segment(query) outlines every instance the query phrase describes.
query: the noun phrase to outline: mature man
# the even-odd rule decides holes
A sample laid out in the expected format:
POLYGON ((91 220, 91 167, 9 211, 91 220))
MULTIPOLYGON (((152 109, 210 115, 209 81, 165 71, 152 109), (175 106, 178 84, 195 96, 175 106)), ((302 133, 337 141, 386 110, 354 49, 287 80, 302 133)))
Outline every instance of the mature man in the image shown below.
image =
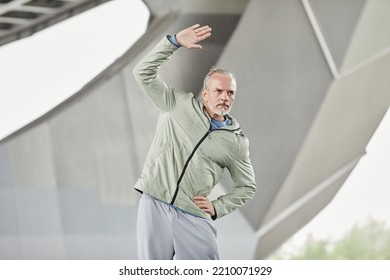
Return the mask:
POLYGON ((243 134, 237 121, 228 114, 233 105, 236 93, 236 80, 230 72, 222 69, 211 69, 205 78, 202 93, 202 103, 195 99, 192 93, 183 92, 165 83, 158 74, 160 66, 166 61, 181 47, 196 49, 203 48, 197 43, 211 36, 211 28, 197 24, 171 36, 164 37, 134 68, 134 75, 142 90, 161 112, 158 122, 155 136, 146 159, 142 173, 134 188, 143 193, 139 205, 137 227, 138 253, 139 259, 219 259, 214 220, 232 212, 243 205, 253 197, 256 188, 254 172, 249 157, 248 140, 243 134), (208 196, 223 174, 225 168, 229 169, 234 185, 231 191, 213 201, 208 200, 208 196))

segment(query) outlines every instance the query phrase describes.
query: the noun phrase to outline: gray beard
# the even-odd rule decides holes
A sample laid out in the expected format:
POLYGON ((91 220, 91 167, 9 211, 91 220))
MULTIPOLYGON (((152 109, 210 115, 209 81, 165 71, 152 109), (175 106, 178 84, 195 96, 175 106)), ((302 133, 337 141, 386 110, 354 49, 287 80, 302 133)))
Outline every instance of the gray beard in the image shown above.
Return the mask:
POLYGON ((220 110, 213 110, 212 112, 217 115, 222 116, 224 116, 228 114, 230 112, 227 110, 223 110, 224 109, 220 110))

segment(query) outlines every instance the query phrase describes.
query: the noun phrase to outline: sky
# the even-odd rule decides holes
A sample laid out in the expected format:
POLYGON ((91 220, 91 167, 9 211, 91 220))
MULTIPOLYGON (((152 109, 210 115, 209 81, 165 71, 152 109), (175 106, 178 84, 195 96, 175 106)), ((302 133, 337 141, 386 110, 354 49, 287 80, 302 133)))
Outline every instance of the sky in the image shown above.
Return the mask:
MULTIPOLYGON (((40 116, 70 96, 109 65, 132 45, 145 31, 148 18, 148 10, 141 1, 116 0, 109 2, 22 40, 0 47, 0 139, 40 116)), ((310 233, 316 238, 339 238, 356 223, 364 223, 368 217, 385 222, 390 226, 390 171, 390 112, 387 113, 367 147, 367 152, 330 204, 309 223, 292 237, 292 241, 298 244, 310 233)))

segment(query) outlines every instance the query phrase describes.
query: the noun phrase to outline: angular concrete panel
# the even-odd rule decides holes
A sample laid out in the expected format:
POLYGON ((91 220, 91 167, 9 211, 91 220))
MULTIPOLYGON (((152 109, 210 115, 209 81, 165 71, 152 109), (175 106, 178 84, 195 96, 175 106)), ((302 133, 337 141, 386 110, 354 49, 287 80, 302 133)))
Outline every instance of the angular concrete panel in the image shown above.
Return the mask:
POLYGON ((4 0, 0 2, 0 20, 1 24, 0 29, 0 46, 34 34, 39 31, 64 20, 95 7, 108 1, 109 0, 101 0, 97 1, 93 0, 52 1, 40 1, 18 0, 4 0))
POLYGON ((57 191, 56 189, 39 188, 25 188, 16 190, 16 196, 18 216, 20 231, 22 236, 37 235, 55 235, 60 236, 62 233, 61 217, 57 191))
POLYGON ((52 188, 57 186, 55 168, 55 163, 53 157, 53 152, 51 142, 50 132, 46 122, 42 122, 39 126, 32 126, 28 134, 19 134, 15 136, 14 141, 9 143, 9 151, 12 170, 13 183, 15 187, 24 188, 39 188, 43 187, 52 188))
POLYGON ((388 30, 388 26, 390 26, 390 1, 384 0, 373 0, 367 2, 358 24, 356 30, 352 39, 342 67, 342 74, 345 75, 354 70, 371 62, 390 52, 390 33, 388 30))
POLYGON ((106 235, 107 248, 107 252, 104 259, 113 260, 137 260, 136 235, 134 230, 130 233, 123 234, 117 235, 106 235))
POLYGON ((62 235, 23 235, 21 238, 23 257, 21 258, 28 260, 62 260, 66 258, 66 253, 64 240, 62 235))
POLYGON ((18 260, 23 259, 22 253, 21 246, 20 236, 16 235, 0 235, 0 260, 18 260))
POLYGON ((5 143, 1 143, 0 146, 0 189, 3 188, 9 188, 13 187, 11 172, 12 169, 11 166, 9 155, 9 146, 5 143))
POLYGON ((66 259, 81 260, 102 260, 107 259, 107 249, 106 236, 103 234, 97 234, 79 235, 69 234, 64 237, 64 241, 66 248, 66 259))
POLYGON ((333 60, 339 70, 344 60, 345 55, 350 43, 351 38, 353 36, 363 10, 367 1, 365 0, 329 0, 325 1, 321 0, 308 0, 309 5, 310 5, 320 29, 321 32, 331 53, 333 60))
POLYGON ((65 235, 92 235, 96 234, 103 235, 105 232, 105 226, 103 218, 103 207, 99 199, 98 195, 94 189, 65 188, 58 190, 58 195, 63 233, 65 235))
POLYGON ((20 236, 20 224, 17 206, 15 190, 14 188, 4 189, 0 188, 0 236, 20 236))

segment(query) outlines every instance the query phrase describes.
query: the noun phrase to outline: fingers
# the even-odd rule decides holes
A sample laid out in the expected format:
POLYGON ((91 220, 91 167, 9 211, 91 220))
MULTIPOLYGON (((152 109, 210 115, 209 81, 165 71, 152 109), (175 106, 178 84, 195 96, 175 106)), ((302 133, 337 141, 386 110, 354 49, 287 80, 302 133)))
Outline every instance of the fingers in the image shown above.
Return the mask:
MULTIPOLYGON (((211 29, 208 25, 204 26, 200 26, 199 24, 196 24, 189 28, 191 28, 195 34, 196 38, 195 40, 198 42, 202 41, 206 39, 211 36, 212 27, 211 29)), ((199 44, 193 44, 192 43, 191 48, 195 48, 200 49, 203 47, 199 44)))
POLYGON ((199 27, 200 25, 201 24, 196 24, 188 28, 191 29, 195 29, 199 27))
POLYGON ((200 202, 198 203, 203 202, 208 202, 209 200, 207 197, 203 196, 196 196, 195 198, 194 196, 194 201, 196 202, 200 202))
POLYGON ((211 33, 212 29, 208 26, 202 26, 204 27, 195 28, 194 31, 197 37, 198 41, 202 41, 211 36, 211 33))
POLYGON ((194 197, 194 201, 196 205, 202 209, 209 209, 210 207, 211 202, 206 198, 208 197, 194 197))
POLYGON ((179 44, 187 48, 194 49, 201 49, 202 47, 199 43, 199 42, 204 40, 211 36, 211 32, 212 30, 209 26, 205 25, 206 26, 201 26, 200 24, 196 24, 192 26, 185 29, 181 31, 176 34, 176 38, 179 44))
POLYGON ((197 196, 198 197, 194 197, 194 201, 197 206, 201 209, 207 213, 208 213, 213 216, 215 214, 213 205, 207 197, 197 196))
POLYGON ((200 202, 206 201, 209 199, 207 197, 201 196, 197 196, 193 198, 195 200, 193 201, 200 202))
POLYGON ((193 29, 197 36, 202 36, 206 34, 211 33, 212 29, 208 26, 207 25, 205 26, 199 27, 193 28, 193 29))

